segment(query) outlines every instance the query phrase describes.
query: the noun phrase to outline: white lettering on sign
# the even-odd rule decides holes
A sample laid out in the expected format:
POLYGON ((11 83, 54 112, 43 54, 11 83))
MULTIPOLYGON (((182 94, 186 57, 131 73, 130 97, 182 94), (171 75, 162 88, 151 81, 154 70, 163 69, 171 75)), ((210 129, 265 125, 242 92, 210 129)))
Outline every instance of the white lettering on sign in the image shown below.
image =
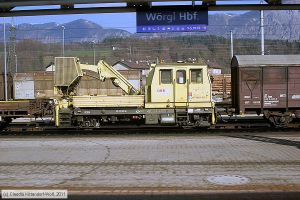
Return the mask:
POLYGON ((148 21, 168 21, 168 23, 171 23, 176 20, 176 14, 174 11, 173 14, 169 14, 155 13, 146 13, 146 17, 148 21))
POLYGON ((292 95, 292 99, 300 99, 300 95, 292 95))
POLYGON ((286 94, 280 94, 281 99, 282 98, 285 98, 286 96, 286 94))
POLYGON ((267 94, 265 94, 264 97, 264 105, 267 106, 277 106, 279 102, 278 98, 272 96, 267 94))
MULTIPOLYGON (((174 13, 169 14, 171 13, 166 14, 160 13, 146 13, 146 17, 147 21, 168 21, 166 22, 171 23, 177 20, 176 17, 176 12, 172 12, 174 13)), ((197 20, 198 14, 197 12, 179 12, 179 20, 184 21, 193 21, 197 20)))
POLYGON ((186 21, 190 21, 198 19, 197 18, 197 14, 198 16, 197 12, 180 12, 179 15, 180 20, 186 21))

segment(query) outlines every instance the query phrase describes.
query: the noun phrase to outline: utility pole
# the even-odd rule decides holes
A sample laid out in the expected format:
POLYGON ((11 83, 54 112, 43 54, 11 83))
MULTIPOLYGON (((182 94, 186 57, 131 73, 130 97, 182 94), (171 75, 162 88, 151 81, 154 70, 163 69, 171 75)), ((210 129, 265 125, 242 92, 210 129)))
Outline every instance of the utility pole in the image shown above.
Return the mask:
POLYGON ((12 73, 13 72, 13 68, 17 68, 16 59, 16 28, 14 24, 14 19, 12 16, 11 21, 11 25, 9 29, 9 40, 8 47, 7 62, 8 72, 12 73))
POLYGON ((17 74, 18 70, 18 61, 16 53, 15 55, 15 71, 17 74))
POLYGON ((65 49, 65 26, 61 26, 62 28, 62 57, 64 57, 65 49))
POLYGON ((132 61, 132 46, 130 44, 129 49, 129 60, 132 61))
MULTIPOLYGON (((262 9, 260 12, 260 21, 261 37, 261 55, 264 55, 265 54, 264 43, 265 42, 264 39, 264 12, 262 9)), ((261 0, 261 4, 263 4, 263 1, 261 0)))
POLYGON ((233 46, 233 32, 231 29, 230 33, 231 47, 231 59, 234 55, 233 46))
POLYGON ((8 88, 7 81, 7 59, 6 44, 6 24, 4 21, 3 25, 4 25, 3 29, 4 29, 3 33, 4 33, 3 37, 4 43, 4 83, 5 97, 5 101, 9 100, 8 99, 8 95, 7 92, 8 88))
POLYGON ((94 65, 96 65, 96 59, 95 56, 96 58, 95 53, 95 41, 92 41, 93 47, 93 57, 94 65))

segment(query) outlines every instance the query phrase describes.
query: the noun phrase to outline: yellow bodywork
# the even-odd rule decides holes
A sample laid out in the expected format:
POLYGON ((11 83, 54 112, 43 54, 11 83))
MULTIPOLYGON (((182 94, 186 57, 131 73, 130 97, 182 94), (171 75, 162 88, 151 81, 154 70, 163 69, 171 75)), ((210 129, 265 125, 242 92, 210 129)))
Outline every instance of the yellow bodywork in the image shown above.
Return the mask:
POLYGON ((139 94, 139 90, 134 87, 125 77, 111 66, 102 60, 99 61, 97 65, 81 64, 78 58, 74 57, 55 57, 55 68, 56 66, 54 77, 54 86, 55 96, 67 96, 71 95, 72 96, 76 95, 75 87, 78 83, 83 75, 84 75, 83 70, 87 70, 93 72, 97 74, 96 78, 102 81, 105 81, 105 79, 111 79, 114 85, 118 86, 123 90, 125 94, 139 94))
MULTIPOLYGON (((69 75, 65 74, 65 70, 61 70, 65 75, 54 74, 64 79, 62 80, 56 79, 55 89, 61 92, 62 96, 56 98, 55 117, 56 126, 60 125, 60 112, 64 115, 68 114, 68 109, 72 110, 72 108, 140 108, 151 109, 174 109, 176 113, 178 110, 185 110, 189 113, 195 112, 210 114, 212 118, 211 123, 215 124, 214 105, 212 101, 211 84, 206 65, 192 64, 161 64, 153 66, 149 74, 145 88, 145 95, 137 95, 139 91, 132 86, 127 79, 114 69, 103 61, 100 61, 97 66, 91 65, 80 64, 78 58, 69 58, 69 71, 72 67, 75 72, 69 75), (110 78, 114 84, 120 87, 128 95, 116 96, 77 96, 73 86, 77 83, 84 74, 82 70, 88 70, 96 73, 101 81, 106 78, 110 78)), ((57 63, 64 63, 63 58, 57 58, 57 63)), ((61 64, 61 68, 65 66, 61 64)))
POLYGON ((59 111, 62 109, 69 108, 70 105, 71 107, 71 103, 69 99, 54 99, 55 108, 54 117, 55 121, 55 125, 58 126, 60 125, 59 118, 59 111))
POLYGON ((144 95, 127 95, 125 96, 75 96, 73 97, 73 101, 72 103, 74 107, 78 107, 93 108, 97 107, 106 108, 114 108, 119 107, 117 108, 123 107, 121 108, 132 107, 143 107, 144 105, 144 95))
POLYGON ((55 120, 56 126, 59 126, 59 114, 62 109, 69 108, 70 106, 75 107, 140 107, 144 106, 144 96, 138 96, 139 90, 135 88, 126 78, 111 66, 102 60, 99 61, 97 65, 81 64, 78 58, 74 57, 58 57, 54 59, 56 68, 54 76, 54 93, 56 98, 55 101, 55 120), (97 75, 96 78, 102 81, 106 79, 111 79, 113 84, 121 88, 127 96, 76 96, 76 92, 75 87, 79 83, 81 78, 84 74, 83 70, 87 70, 93 72, 97 75))
POLYGON ((146 100, 145 107, 148 108, 213 108, 214 105, 211 99, 212 98, 211 91, 211 82, 208 73, 206 65, 193 64, 189 64, 185 63, 183 64, 179 63, 177 64, 160 64, 153 67, 149 74, 147 81, 146 89, 146 100), (166 78, 163 76, 167 74, 166 78), (170 75, 169 77, 168 72, 170 75))

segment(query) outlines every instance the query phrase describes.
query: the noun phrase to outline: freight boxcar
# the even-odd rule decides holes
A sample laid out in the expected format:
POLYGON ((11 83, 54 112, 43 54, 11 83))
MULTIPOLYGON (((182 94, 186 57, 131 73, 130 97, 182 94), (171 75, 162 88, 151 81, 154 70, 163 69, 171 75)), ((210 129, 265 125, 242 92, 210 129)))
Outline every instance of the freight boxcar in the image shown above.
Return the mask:
POLYGON ((53 99, 53 89, 54 85, 53 80, 53 72, 50 72, 39 71, 35 72, 17 73, 14 76, 13 80, 14 90, 14 99, 16 100, 33 99, 53 99))
MULTIPOLYGON (((7 99, 9 100, 13 99, 13 79, 11 74, 8 74, 7 77, 7 99)), ((0 101, 5 100, 5 79, 4 74, 0 74, 0 101)))
POLYGON ((300 117, 300 55, 241 55, 233 57, 231 64, 232 76, 232 103, 236 113, 237 114, 253 113, 262 114, 276 127, 282 127, 287 125, 295 117, 300 117))
POLYGON ((50 96, 53 97, 53 74, 52 76, 45 72, 35 72, 31 73, 16 73, 13 78, 9 73, 7 79, 7 101, 5 98, 4 75, 1 76, 0 81, 0 130, 6 126, 14 119, 22 117, 42 117, 47 115, 51 116, 53 111, 52 105, 53 101, 50 100, 50 96))

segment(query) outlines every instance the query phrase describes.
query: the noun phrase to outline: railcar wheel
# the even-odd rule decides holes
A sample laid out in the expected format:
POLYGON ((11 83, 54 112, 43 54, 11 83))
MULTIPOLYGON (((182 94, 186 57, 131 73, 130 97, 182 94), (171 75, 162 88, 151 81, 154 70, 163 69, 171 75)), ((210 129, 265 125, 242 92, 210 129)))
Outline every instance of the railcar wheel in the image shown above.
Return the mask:
POLYGON ((283 128, 288 127, 289 124, 293 119, 290 113, 273 112, 265 112, 264 115, 265 118, 268 119, 271 124, 272 125, 277 128, 283 128))
POLYGON ((12 122, 12 118, 4 118, 3 121, 0 121, 0 131, 4 130, 7 126, 8 128, 8 125, 12 122))

